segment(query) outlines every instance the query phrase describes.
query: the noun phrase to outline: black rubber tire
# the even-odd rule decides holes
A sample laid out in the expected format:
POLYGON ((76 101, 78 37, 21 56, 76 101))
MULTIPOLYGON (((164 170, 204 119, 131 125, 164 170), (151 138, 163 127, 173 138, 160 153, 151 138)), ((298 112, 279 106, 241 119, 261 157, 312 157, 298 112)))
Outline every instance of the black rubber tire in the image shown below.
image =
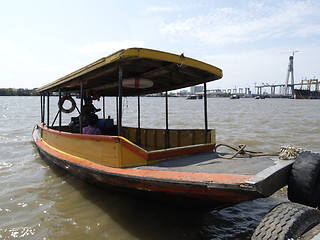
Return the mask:
POLYGON ((279 240, 296 239, 301 236, 320 222, 320 211, 310 207, 295 203, 290 202, 286 202, 279 205, 269 212, 260 223, 253 234, 251 240, 270 240, 277 239, 279 240))
POLYGON ((320 154, 313 153, 307 152, 303 152, 298 156, 293 165, 291 172, 289 176, 288 185, 288 197, 290 201, 300 203, 308 206, 315 207, 319 207, 320 203, 320 154))

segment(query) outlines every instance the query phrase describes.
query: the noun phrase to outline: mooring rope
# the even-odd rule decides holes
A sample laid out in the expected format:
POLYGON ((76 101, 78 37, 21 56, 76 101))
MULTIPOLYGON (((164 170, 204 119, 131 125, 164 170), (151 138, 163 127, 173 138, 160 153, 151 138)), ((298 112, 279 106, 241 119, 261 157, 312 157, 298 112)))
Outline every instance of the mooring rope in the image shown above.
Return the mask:
POLYGON ((215 151, 219 157, 226 159, 230 159, 234 158, 239 155, 239 157, 247 157, 266 156, 278 156, 279 154, 279 152, 272 153, 264 152, 258 152, 254 151, 244 150, 246 146, 245 144, 239 144, 238 147, 239 148, 235 147, 225 144, 218 144, 215 148, 214 152, 215 151), (222 146, 227 147, 235 151, 236 151, 236 153, 230 156, 229 155, 227 156, 222 155, 217 152, 217 148, 222 146))
POLYGON ((291 146, 281 146, 280 151, 279 158, 283 160, 291 159, 293 158, 297 158, 300 153, 303 152, 307 151, 306 149, 298 148, 291 146))

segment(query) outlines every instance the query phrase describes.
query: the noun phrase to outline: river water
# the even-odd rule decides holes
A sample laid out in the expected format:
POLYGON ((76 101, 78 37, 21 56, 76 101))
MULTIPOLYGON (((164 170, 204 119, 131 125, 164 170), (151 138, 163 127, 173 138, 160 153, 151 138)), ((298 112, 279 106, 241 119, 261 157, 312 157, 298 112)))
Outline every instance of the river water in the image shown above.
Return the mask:
MULTIPOLYGON (((265 214, 277 204, 286 200, 281 191, 271 197, 247 202, 223 209, 205 213, 198 213, 189 209, 178 209, 169 205, 99 188, 75 179, 56 169, 48 166, 40 157, 32 141, 31 134, 33 127, 40 119, 40 97, 0 97, 0 239, 90 239, 129 240, 195 239, 249 239, 254 229, 265 214)), ((217 142, 235 145, 242 143, 246 144, 248 150, 267 151, 278 151, 281 145, 288 145, 320 152, 320 102, 316 100, 268 99, 246 99, 232 100, 224 98, 210 98, 208 102, 208 110, 209 128, 216 128, 217 142)), ((186 100, 182 98, 169 98, 169 128, 204 128, 203 100, 186 100)), ((141 127, 165 127, 165 98, 149 98, 141 97, 141 127)), ((123 108, 124 114, 123 121, 124 125, 137 126, 137 98, 125 98, 123 108)), ((115 119, 115 98, 106 98, 106 113, 115 119)), ((57 110, 57 97, 50 97, 50 124, 54 118, 57 110)), ((68 123, 71 116, 76 116, 77 112, 63 116, 63 122, 68 123)), ((96 107, 101 107, 102 101, 94 103, 96 107)))

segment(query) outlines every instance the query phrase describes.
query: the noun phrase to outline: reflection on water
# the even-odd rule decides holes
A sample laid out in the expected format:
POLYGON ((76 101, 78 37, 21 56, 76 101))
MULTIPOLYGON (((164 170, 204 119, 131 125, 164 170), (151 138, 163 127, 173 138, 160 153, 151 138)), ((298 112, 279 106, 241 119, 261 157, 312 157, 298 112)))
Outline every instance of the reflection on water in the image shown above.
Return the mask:
MULTIPOLYGON (((0 239, 116 239, 139 239, 143 240, 154 239, 249 239, 254 229, 266 213, 277 204, 287 200, 279 194, 266 199, 259 199, 208 213, 201 213, 188 209, 177 209, 169 204, 150 199, 140 198, 96 187, 73 178, 61 171, 48 166, 39 156, 31 140, 31 132, 33 127, 39 120, 40 99, 36 97, 0 97, 0 183, 0 239)), ((232 100, 226 99, 208 99, 209 116, 209 127, 217 130, 217 142, 235 145, 245 143, 248 149, 258 151, 277 151, 281 145, 291 145, 319 152, 320 126, 320 114, 319 101, 280 99, 267 99, 263 100, 247 99, 232 100)), ((204 128, 203 102, 199 100, 187 100, 179 98, 169 98, 169 128, 204 128)), ((165 98, 141 98, 141 127, 165 127, 165 98)), ((124 125, 137 126, 137 98, 127 98, 124 102, 124 125)), ((116 118, 113 98, 107 98, 106 102, 107 115, 116 118)), ((57 107, 56 98, 52 97, 50 104, 50 119, 55 118, 57 107)), ((71 116, 77 116, 77 112, 63 116, 64 123, 68 123, 71 116)), ((95 102, 96 107, 101 107, 101 102, 95 102)))

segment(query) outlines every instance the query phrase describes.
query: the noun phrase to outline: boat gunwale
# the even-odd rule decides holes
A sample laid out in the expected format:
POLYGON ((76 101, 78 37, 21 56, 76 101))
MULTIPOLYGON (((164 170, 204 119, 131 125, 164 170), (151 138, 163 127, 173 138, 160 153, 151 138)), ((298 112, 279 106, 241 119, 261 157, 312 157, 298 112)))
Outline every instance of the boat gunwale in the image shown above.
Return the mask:
POLYGON ((191 154, 196 153, 200 150, 205 151, 212 151, 216 144, 214 143, 206 143, 190 145, 170 148, 166 149, 159 149, 148 151, 124 137, 122 136, 98 135, 85 134, 65 132, 66 131, 60 131, 53 129, 41 124, 36 125, 42 129, 50 133, 61 136, 69 138, 78 139, 100 141, 107 142, 120 143, 124 147, 146 160, 151 162, 160 161, 166 158, 171 158, 177 156, 187 155, 191 154))
POLYGON ((63 131, 56 130, 48 127, 40 123, 36 125, 41 128, 46 131, 47 131, 56 135, 63 136, 70 138, 77 139, 91 140, 100 141, 115 142, 119 142, 121 137, 117 136, 103 135, 98 135, 86 134, 74 133, 63 131))

